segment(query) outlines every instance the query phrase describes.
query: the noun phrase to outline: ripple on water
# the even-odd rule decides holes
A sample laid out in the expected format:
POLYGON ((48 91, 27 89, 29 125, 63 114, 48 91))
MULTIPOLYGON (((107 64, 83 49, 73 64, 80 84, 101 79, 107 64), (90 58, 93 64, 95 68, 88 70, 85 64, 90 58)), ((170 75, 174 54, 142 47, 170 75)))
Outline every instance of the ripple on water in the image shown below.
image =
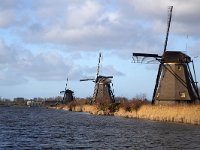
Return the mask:
POLYGON ((43 108, 20 108, 2 107, 0 110, 0 149, 9 149, 13 150, 20 149, 57 149, 55 150, 64 149, 174 149, 199 149, 200 145, 199 141, 200 137, 200 127, 196 126, 179 124, 165 123, 150 121, 123 118, 107 116, 96 116, 83 113, 70 112, 58 110, 51 110, 43 108))

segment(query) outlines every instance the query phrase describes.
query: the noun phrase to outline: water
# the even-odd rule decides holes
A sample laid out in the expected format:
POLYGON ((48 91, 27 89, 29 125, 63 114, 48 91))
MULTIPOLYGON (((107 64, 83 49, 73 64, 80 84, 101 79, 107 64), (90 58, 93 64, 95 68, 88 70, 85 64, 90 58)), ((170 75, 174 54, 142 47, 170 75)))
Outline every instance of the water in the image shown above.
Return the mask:
POLYGON ((200 127, 198 126, 179 124, 165 123, 143 120, 131 119, 109 116, 95 116, 84 113, 70 112, 59 110, 54 110, 42 108, 24 108, 0 107, 0 150, 18 150, 51 149, 55 150, 66 149, 132 149, 174 149, 200 149, 200 127))

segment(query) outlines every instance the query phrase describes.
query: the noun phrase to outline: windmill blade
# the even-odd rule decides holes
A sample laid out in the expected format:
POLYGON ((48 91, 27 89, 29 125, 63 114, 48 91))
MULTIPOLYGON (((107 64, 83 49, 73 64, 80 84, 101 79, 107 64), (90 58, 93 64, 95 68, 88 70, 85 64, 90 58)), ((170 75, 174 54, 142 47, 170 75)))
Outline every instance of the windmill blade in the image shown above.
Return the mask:
POLYGON ((89 79, 80 79, 80 81, 85 81, 94 80, 96 79, 91 79, 87 78, 89 79))
POLYGON ((172 12, 173 6, 170 6, 169 9, 169 14, 167 15, 169 15, 168 19, 168 23, 166 36, 164 48, 164 53, 166 51, 168 39, 170 26, 172 16, 172 12))
POLYGON ((66 91, 60 91, 60 94, 64 93, 66 91))
POLYGON ((155 97, 158 86, 160 78, 162 65, 160 64, 159 63, 159 67, 156 79, 156 83, 154 88, 152 100, 152 104, 154 104, 154 99, 155 101, 154 97, 155 97))
POLYGON ((106 78, 113 78, 113 76, 103 76, 106 78))
POLYGON ((134 53, 132 54, 133 62, 136 63, 149 63, 157 61, 159 62, 161 60, 162 56, 160 56, 157 54, 142 53, 134 53))
POLYGON ((66 86, 65 90, 67 88, 68 80, 68 76, 67 78, 66 86))
POLYGON ((97 70, 97 74, 96 74, 98 78, 99 74, 100 67, 101 57, 101 51, 99 54, 98 63, 97 70))
POLYGON ((99 77, 98 75, 98 79, 105 78, 113 78, 113 76, 104 76, 100 75, 99 77))
POLYGON ((138 56, 151 57, 162 57, 157 54, 156 54, 142 53, 133 53, 133 56, 138 56))

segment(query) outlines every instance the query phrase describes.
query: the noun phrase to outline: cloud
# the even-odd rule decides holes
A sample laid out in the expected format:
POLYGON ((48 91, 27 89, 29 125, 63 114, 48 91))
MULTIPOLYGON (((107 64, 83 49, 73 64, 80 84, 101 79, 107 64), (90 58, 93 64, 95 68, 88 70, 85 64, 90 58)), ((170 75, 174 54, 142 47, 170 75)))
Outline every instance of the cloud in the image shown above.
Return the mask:
POLYGON ((33 54, 31 51, 21 48, 23 47, 10 46, 6 46, 6 44, 2 41, 0 41, 0 69, 1 73, 0 76, 1 80, 0 82, 3 84, 7 83, 8 85, 11 84, 15 84, 24 83, 26 82, 31 78, 42 81, 50 81, 55 80, 57 81, 62 80, 66 80, 68 74, 72 80, 75 80, 80 76, 81 70, 80 66, 75 64, 71 61, 66 61, 69 60, 69 59, 62 56, 60 53, 52 51, 52 52, 46 51, 48 52, 41 52, 37 54, 33 54))
POLYGON ((13 25, 15 32, 22 41, 31 44, 48 44, 61 45, 65 47, 64 51, 96 51, 100 49, 105 49, 115 51, 119 54, 121 50, 125 51, 127 54, 130 50, 147 51, 162 51, 165 35, 167 23, 167 6, 174 5, 172 24, 170 31, 170 36, 182 36, 189 35, 194 38, 199 38, 200 34, 198 28, 200 24, 199 11, 198 7, 200 2, 197 0, 188 1, 184 0, 183 1, 175 0, 149 0, 145 1, 137 0, 126 0, 128 1, 120 0, 116 1, 96 0, 98 1, 88 0, 84 1, 72 0, 64 1, 66 0, 50 1, 46 0, 40 1, 39 0, 28 2, 21 0, 19 4, 15 6, 10 4, 3 9, 0 13, 7 11, 11 12, 5 14, 16 14, 16 18, 12 18, 12 16, 0 17, 9 20, 13 20, 17 21, 13 25), (23 5, 25 9, 20 9, 23 5))
POLYGON ((0 75, 0 84, 3 85, 14 85, 21 84, 29 82, 28 81, 23 75, 21 72, 15 71, 13 70, 15 69, 9 68, 5 69, 0 69, 1 70, 0 75))
MULTIPOLYGON (((104 67, 100 66, 99 75, 108 76, 125 76, 125 74, 114 67, 110 65, 108 65, 104 66, 106 65, 102 66, 104 67)), ((82 68, 83 70, 82 78, 95 78, 97 73, 97 67, 90 67, 86 66, 82 68)))
MULTIPOLYGON (((200 37, 200 33, 199 29, 200 23, 200 11, 199 7, 200 1, 196 0, 186 1, 188 0, 146 0, 145 2, 140 0, 120 0, 116 1, 112 0, 108 2, 107 0, 87 0, 83 1, 77 0, 60 0, 56 1, 42 0, 27 1, 23 0, 18 1, 6 0, 2 0, 0 8, 0 33, 7 33, 2 38, 8 38, 7 45, 0 40, 0 69, 5 71, 1 74, 2 78, 12 70, 16 75, 21 76, 20 80, 25 82, 25 78, 33 78, 39 80, 61 80, 66 79, 67 74, 77 79, 84 73, 86 68, 78 64, 73 60, 75 57, 68 57, 83 52, 96 52, 100 50, 111 51, 113 55, 118 55, 118 59, 128 59, 132 52, 141 52, 158 53, 162 52, 167 23, 167 6, 174 5, 172 21, 169 39, 182 37, 188 35, 193 39, 198 41, 200 37), (49 45, 56 48, 50 51, 38 50, 38 53, 33 53, 31 47, 46 47, 44 45, 49 45), (61 55, 61 51, 68 54, 65 56, 61 55), (13 37, 17 41, 8 41, 13 37), (28 46, 31 49, 23 48, 24 45, 28 46), (19 44, 23 46, 15 46, 19 44)), ((109 74, 122 75, 118 70, 111 66, 106 66, 109 74)), ((191 47, 197 49, 199 42, 192 42, 191 47)), ((195 49, 195 56, 200 53, 195 49)))
POLYGON ((10 26, 12 26, 13 22, 14 24, 15 18, 15 9, 14 9, 17 4, 17 1, 13 0, 3 0, 2 2, 1 0, 0 11, 0 28, 6 28, 10 26))
POLYGON ((13 50, 13 49, 6 46, 3 40, 0 40, 0 66, 3 67, 10 64, 11 63, 16 61, 16 51, 13 50))
POLYGON ((186 34, 199 38, 199 33, 198 28, 200 24, 199 17, 200 10, 198 7, 200 2, 197 0, 186 1, 186 0, 181 1, 177 0, 149 0, 145 1, 137 0, 132 0, 122 1, 124 0, 112 1, 99 0, 95 1, 89 0, 84 1, 72 0, 64 1, 66 0, 50 1, 46 0, 40 1, 36 0, 31 2, 20 1, 20 5, 14 6, 16 2, 12 4, 3 4, 1 13, 9 11, 11 16, 1 17, 7 19, 2 22, 2 27, 12 23, 6 23, 6 20, 18 20, 18 24, 21 20, 20 26, 15 29, 24 42, 28 42, 34 44, 50 43, 65 46, 67 51, 69 50, 87 50, 108 49, 117 50, 115 51, 130 49, 147 49, 147 48, 151 49, 155 48, 159 49, 164 38, 160 38, 165 36, 167 21, 167 6, 174 5, 171 33, 182 36, 186 34), (13 18, 13 14, 16 14, 17 18, 13 18), (25 9, 19 10, 25 5, 25 9))
POLYGON ((15 51, 13 47, 6 46, 5 42, 2 40, 0 40, 0 84, 3 85, 10 85, 14 84, 25 83, 27 80, 23 77, 22 73, 17 71, 15 67, 10 67, 13 66, 14 66, 17 61, 17 55, 18 55, 17 51, 15 51))
MULTIPOLYGON (((82 75, 92 73, 96 76, 96 67, 91 67, 85 68, 85 67, 73 62, 73 58, 71 56, 77 57, 78 55, 73 54, 68 57, 60 53, 56 50, 50 50, 33 53, 31 51, 18 46, 13 45, 8 47, 5 42, 1 40, 0 43, 0 72, 1 70, 0 77, 0 83, 3 85, 11 85, 27 83, 31 79, 42 81, 60 81, 64 80, 68 77, 72 80, 79 80, 82 75)), ((124 75, 118 71, 112 66, 104 66, 104 71, 113 75, 124 75)))

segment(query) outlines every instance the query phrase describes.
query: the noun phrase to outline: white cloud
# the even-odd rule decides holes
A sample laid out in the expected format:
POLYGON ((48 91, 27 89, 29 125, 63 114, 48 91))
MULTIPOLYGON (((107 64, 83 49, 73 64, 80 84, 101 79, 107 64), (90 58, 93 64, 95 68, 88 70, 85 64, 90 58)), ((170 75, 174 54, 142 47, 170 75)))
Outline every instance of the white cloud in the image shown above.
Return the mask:
POLYGON ((14 71, 14 68, 7 68, 5 69, 0 69, 1 73, 0 71, 0 85, 14 85, 26 83, 28 80, 22 75, 23 73, 16 71, 14 71))
POLYGON ((15 29, 18 33, 21 32, 24 34, 18 34, 23 41, 33 44, 49 43, 59 45, 64 45, 66 49, 75 50, 87 50, 110 49, 118 51, 118 50, 137 49, 141 46, 140 50, 149 48, 150 50, 155 48, 160 49, 161 45, 159 44, 163 41, 165 34, 167 22, 167 6, 174 5, 172 24, 170 31, 171 35, 177 35, 182 36, 187 34, 196 38, 199 38, 199 32, 198 28, 200 24, 200 16, 199 1, 197 0, 186 1, 174 0, 146 0, 145 2, 140 0, 125 0, 111 1, 99 0, 95 1, 89 0, 84 1, 72 0, 64 1, 66 0, 51 1, 45 0, 41 1, 35 0, 37 1, 32 1, 31 6, 28 2, 20 1, 21 8, 23 5, 27 7, 22 10, 13 5, 7 5, 10 7, 5 7, 0 13, 7 11, 15 12, 15 14, 19 17, 14 19, 10 16, 0 18, 5 18, 8 20, 16 20, 24 21, 24 25, 22 24, 15 29), (23 13, 23 10, 25 15, 18 15, 23 13), (32 8, 31 12, 28 8, 32 8))
POLYGON ((2 10, 4 11, 0 11, 0 27, 6 27, 11 26, 11 25, 13 22, 14 16, 14 12, 11 10, 2 10))
MULTIPOLYGON (((1 70, 0 79, 1 79, 0 83, 9 85, 16 84, 20 84, 28 82, 30 78, 40 81, 57 81, 66 80, 67 76, 72 80, 76 80, 78 81, 83 74, 93 73, 96 71, 96 67, 91 69, 91 68, 87 69, 83 66, 81 66, 77 63, 74 63, 72 57, 67 57, 62 55, 57 51, 53 50, 49 51, 45 51, 36 53, 35 54, 28 50, 24 49, 20 47, 12 46, 6 46, 6 45, 2 40, 0 43, 0 72, 1 70)), ((104 69, 108 71, 107 72, 112 74, 113 75, 121 75, 123 74, 112 67, 114 66, 105 66, 104 69)))
POLYGON ((72 8, 68 9, 67 18, 67 24, 69 28, 82 28, 82 26, 87 26, 85 25, 96 23, 92 21, 96 21, 96 17, 100 14, 100 4, 94 1, 88 0, 83 5, 79 6, 71 7, 72 8))
MULTIPOLYGON (((65 80, 68 74, 73 81, 79 79, 83 74, 90 73, 95 75, 96 68, 91 65, 85 67, 75 61, 74 58, 79 59, 79 63, 82 59, 79 52, 96 53, 100 50, 110 51, 113 55, 117 55, 119 59, 126 59, 130 57, 132 52, 147 52, 158 53, 162 52, 166 32, 167 22, 167 6, 174 5, 172 21, 170 31, 170 35, 169 39, 177 38, 189 35, 192 41, 190 47, 194 50, 196 56, 200 54, 198 50, 199 46, 200 32, 199 28, 200 24, 200 1, 198 0, 143 0, 95 0, 87 0, 83 1, 77 0, 58 0, 54 1, 46 0, 36 0, 30 1, 22 0, 18 1, 8 0, 2 0, 0 7, 0 38, 7 42, 0 41, 0 78, 7 83, 9 82, 15 84, 27 82, 27 78, 33 78, 41 81, 48 80, 65 80), (42 50, 49 46, 56 47, 54 50, 46 51, 42 50), (13 76, 19 76, 15 81, 13 76), (40 51, 36 48, 41 46, 40 51), (64 53, 66 56, 61 55, 64 53), (28 46, 28 48, 22 48, 28 46)), ((121 75, 121 72, 113 66, 105 66, 106 74, 121 75)), ((177 41, 172 41, 174 45, 177 41)))
POLYGON ((17 4, 17 1, 15 0, 3 0, 2 2, 1 0, 0 11, 0 28, 6 28, 12 26, 12 25, 15 21, 15 8, 17 4))
POLYGON ((49 81, 50 80, 65 80, 68 73, 71 77, 71 79, 75 80, 79 77, 81 72, 80 70, 80 66, 75 64, 67 58, 64 57, 60 54, 56 52, 42 52, 38 54, 34 54, 28 50, 24 50, 18 47, 12 46, 6 46, 4 42, 2 40, 0 43, 0 70, 1 72, 0 76, 2 85, 6 83, 11 84, 17 84, 21 82, 26 82, 28 78, 33 78, 37 80, 49 81), (13 78, 16 77, 17 75, 17 78, 13 78))

